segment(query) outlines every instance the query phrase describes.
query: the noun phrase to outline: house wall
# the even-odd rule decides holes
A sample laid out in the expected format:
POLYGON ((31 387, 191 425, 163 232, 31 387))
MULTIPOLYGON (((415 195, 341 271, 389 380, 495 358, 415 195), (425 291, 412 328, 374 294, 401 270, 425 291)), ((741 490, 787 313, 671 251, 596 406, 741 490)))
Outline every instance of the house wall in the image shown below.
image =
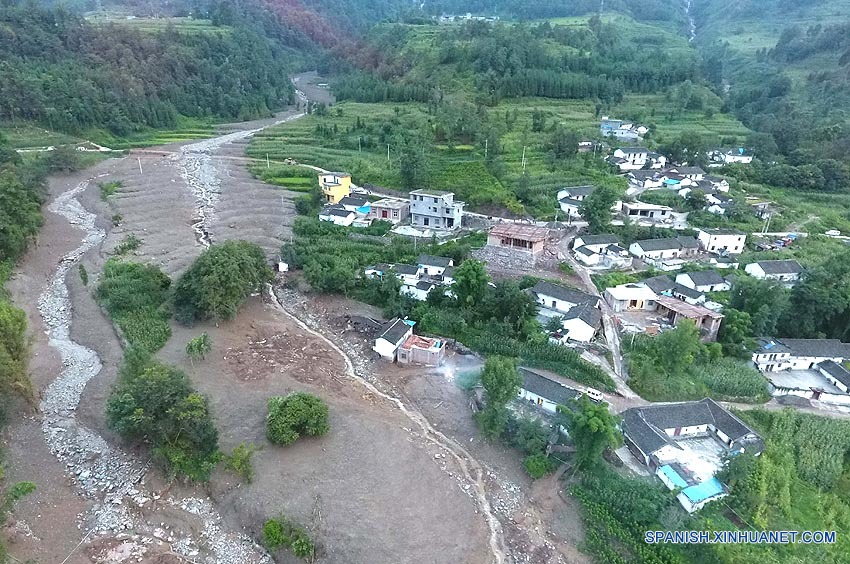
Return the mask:
POLYGON ((665 429, 665 433, 670 437, 679 436, 684 436, 700 434, 704 434, 708 432, 708 423, 702 425, 677 428, 665 429))
POLYGON ((495 247, 505 248, 517 251, 530 253, 536 255, 544 251, 545 241, 536 241, 534 242, 526 240, 508 237, 503 237, 492 233, 488 235, 487 245, 495 247))
POLYGON ((328 203, 338 203, 341 199, 350 195, 351 177, 341 177, 333 175, 323 174, 319 176, 319 181, 322 192, 325 199, 328 203))
POLYGON ((590 326, 580 319, 573 319, 569 320, 564 320, 563 325, 564 329, 568 331, 567 337, 571 340, 586 343, 591 341, 594 337, 596 335, 597 329, 590 326))
POLYGON ((346 227, 351 226, 356 218, 356 215, 352 213, 352 214, 343 217, 334 215, 319 215, 320 220, 325 221, 331 222, 336 225, 346 227))
POLYGON ((744 251, 746 235, 718 235, 700 231, 698 233, 698 239, 705 250, 710 252, 723 250, 724 249, 731 254, 739 254, 744 251))
POLYGON ((394 224, 397 224, 409 217, 410 213, 409 205, 399 207, 377 206, 373 202, 369 215, 371 219, 388 221, 394 224))
POLYGON ((412 328, 411 327, 398 342, 393 343, 383 338, 377 338, 372 349, 386 359, 393 361, 395 360, 397 351, 400 346, 412 332, 412 328))
POLYGON ((684 493, 678 493, 677 499, 683 507, 689 514, 700 510, 709 502, 725 497, 729 494, 718 494, 718 495, 699 502, 694 504, 687 497, 684 493))
POLYGON ((581 253, 575 253, 576 260, 577 260, 588 266, 595 266, 599 264, 603 257, 599 254, 586 255, 581 253))
POLYGON ((424 349, 417 347, 412 347, 409 349, 399 348, 398 353, 398 362, 401 364, 417 364, 425 366, 438 366, 442 364, 444 358, 445 346, 434 350, 430 349, 424 349))
POLYGON ((574 244, 574 248, 584 247, 596 253, 601 253, 610 245, 605 243, 597 244, 591 244, 589 245, 583 244, 583 239, 577 238, 574 244))
POLYGON ((415 226, 427 227, 439 229, 454 229, 461 227, 462 206, 455 203, 453 193, 440 196, 433 196, 425 194, 416 194, 410 193, 410 206, 411 224, 415 226))
POLYGON ((535 405, 552 414, 556 413, 557 404, 530 391, 520 388, 518 395, 519 398, 535 405))
POLYGON ((446 267, 439 266, 433 265, 426 265, 422 264, 424 265, 419 265, 419 275, 436 276, 442 276, 444 272, 446 267))
POLYGON ((401 294, 410 296, 412 298, 418 301, 425 301, 427 297, 428 292, 425 291, 418 288, 414 285, 406 285, 401 287, 400 292, 401 294))
POLYGON ((564 313, 568 312, 571 308, 576 306, 578 304, 562 300, 557 299, 553 297, 542 294, 538 294, 537 302, 541 305, 549 309, 552 309, 564 313))
POLYGON ((646 466, 650 466, 650 459, 649 455, 645 454, 631 439, 627 434, 624 434, 624 443, 635 458, 646 466))

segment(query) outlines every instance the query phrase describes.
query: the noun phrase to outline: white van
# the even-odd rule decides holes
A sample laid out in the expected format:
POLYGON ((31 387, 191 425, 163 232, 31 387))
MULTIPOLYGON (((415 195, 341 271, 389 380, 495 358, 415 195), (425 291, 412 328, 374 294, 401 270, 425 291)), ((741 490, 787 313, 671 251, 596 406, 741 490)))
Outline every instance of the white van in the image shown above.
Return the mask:
POLYGON ((585 395, 587 395, 589 399, 597 403, 600 403, 604 401, 604 397, 601 391, 591 388, 587 387, 585 391, 585 395))

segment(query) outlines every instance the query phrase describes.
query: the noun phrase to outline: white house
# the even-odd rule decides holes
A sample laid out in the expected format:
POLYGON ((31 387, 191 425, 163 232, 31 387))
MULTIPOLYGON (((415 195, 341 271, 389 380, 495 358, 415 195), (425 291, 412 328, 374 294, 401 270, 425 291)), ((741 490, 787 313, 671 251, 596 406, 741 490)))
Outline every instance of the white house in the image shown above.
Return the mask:
POLYGON ((802 266, 796 260, 768 260, 749 264, 744 268, 745 272, 758 279, 763 280, 776 280, 781 282, 788 287, 793 286, 800 278, 803 272, 802 266))
POLYGON ((593 307, 597 307, 599 302, 599 298, 576 289, 554 284, 541 279, 531 290, 540 306, 564 315, 574 307, 580 305, 589 304, 593 307))
POLYGON ((671 220, 673 211, 670 207, 666 206, 635 201, 636 202, 622 202, 621 211, 622 215, 632 220, 639 220, 644 219, 654 221, 662 221, 671 220))
POLYGON ((740 254, 745 250, 746 234, 740 231, 734 229, 716 228, 700 228, 696 230, 698 240, 702 249, 708 252, 723 254, 740 254))
POLYGON ((753 159, 753 155, 749 153, 743 148, 735 148, 733 149, 716 149, 708 153, 709 158, 712 162, 712 166, 721 166, 731 164, 750 164, 753 159))
POLYGON ((425 301, 428 295, 433 288, 437 286, 436 284, 424 280, 420 280, 413 284, 406 284, 401 287, 400 294, 408 296, 418 301, 425 301))
POLYGON ((604 294, 604 299, 610 306, 614 312, 633 311, 654 311, 656 307, 656 294, 650 287, 634 284, 624 284, 618 286, 607 288, 604 294))
POLYGON ((635 170, 628 173, 626 177, 629 182, 629 184, 635 187, 647 190, 661 188, 666 180, 666 175, 656 170, 635 170))
POLYGON ((337 203, 345 209, 365 216, 369 214, 370 210, 370 204, 368 200, 364 198, 345 196, 337 203))
POLYGON ((597 266, 601 264, 603 257, 601 253, 595 252, 589 247, 585 246, 574 249, 575 258, 580 262, 586 266, 597 266))
POLYGON ((602 253, 604 249, 613 244, 616 245, 620 245, 618 236, 611 234, 600 234, 596 235, 578 235, 574 238, 573 245, 573 249, 584 247, 595 253, 602 253))
POLYGON ((606 116, 602 118, 600 125, 600 135, 604 137, 611 137, 623 141, 639 141, 649 131, 648 127, 632 123, 628 121, 611 119, 606 116))
POLYGON ((850 392, 850 371, 844 366, 831 360, 827 360, 817 365, 818 371, 833 385, 846 394, 850 392))
POLYGON ((571 308, 562 318, 562 325, 565 331, 564 338, 569 341, 587 343, 591 342, 596 335, 601 325, 602 315, 601 311, 592 305, 588 303, 571 308))
POLYGON ((608 162, 618 167, 623 172, 647 168, 652 169, 663 169, 668 161, 665 156, 641 147, 631 147, 629 148, 617 148, 608 159, 608 162))
POLYGON ((721 177, 709 175, 705 175, 704 181, 711 183, 711 184, 716 191, 724 193, 728 193, 730 189, 730 186, 727 180, 721 177))
POLYGON ((412 335, 414 322, 396 318, 386 324, 380 334, 375 340, 373 350, 386 360, 395 361, 398 349, 410 335, 412 335))
POLYGON ((583 201, 592 193, 594 186, 576 186, 562 189, 558 191, 557 196, 560 209, 569 217, 580 217, 579 211, 583 201))
POLYGON ((684 273, 677 275, 675 281, 680 284, 688 288, 696 290, 703 293, 727 291, 731 289, 730 283, 714 270, 707 270, 705 271, 697 271, 684 273))
POLYGON ((667 173, 677 174, 693 181, 700 181, 704 179, 706 174, 704 170, 697 166, 683 166, 681 167, 674 167, 664 171, 667 173))
POLYGON ((401 281, 403 285, 415 285, 419 279, 419 267, 414 265, 399 264, 392 267, 392 271, 401 281))
POLYGON ((761 372, 770 372, 784 370, 812 370, 820 363, 830 360, 839 364, 850 358, 850 344, 842 342, 836 339, 788 339, 762 338, 757 341, 758 347, 754 352, 752 358, 754 364, 761 372))
POLYGON ((320 220, 334 223, 335 225, 347 227, 352 225, 356 219, 357 215, 354 211, 348 210, 338 204, 331 204, 323 207, 318 216, 320 220))
POLYGON ((518 399, 522 400, 538 407, 549 413, 553 414, 557 412, 557 406, 567 404, 570 400, 578 398, 581 394, 578 390, 570 388, 556 381, 524 368, 519 368, 519 372, 523 382, 518 392, 518 399))
POLYGON ((449 258, 427 255, 420 255, 417 260, 420 275, 435 277, 442 276, 446 268, 454 266, 453 260, 449 258))
POLYGON ((698 241, 690 237, 681 236, 673 238, 651 239, 637 241, 631 244, 628 251, 637 258, 646 259, 658 260, 678 258, 695 255, 699 247, 698 241))

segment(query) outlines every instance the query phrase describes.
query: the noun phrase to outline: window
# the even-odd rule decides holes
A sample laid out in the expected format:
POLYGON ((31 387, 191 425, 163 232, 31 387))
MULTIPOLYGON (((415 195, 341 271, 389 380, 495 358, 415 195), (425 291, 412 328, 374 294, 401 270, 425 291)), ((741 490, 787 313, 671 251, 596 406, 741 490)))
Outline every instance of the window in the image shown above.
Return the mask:
POLYGON ((433 202, 436 203, 438 202, 438 200, 435 196, 435 198, 433 198, 433 202))
POLYGON ((427 217, 425 217, 423 221, 423 222, 425 226, 429 226, 430 222, 429 218, 427 217))
POLYGON ((394 218, 398 218, 399 216, 399 211, 397 210, 393 210, 393 214, 392 214, 394 218))

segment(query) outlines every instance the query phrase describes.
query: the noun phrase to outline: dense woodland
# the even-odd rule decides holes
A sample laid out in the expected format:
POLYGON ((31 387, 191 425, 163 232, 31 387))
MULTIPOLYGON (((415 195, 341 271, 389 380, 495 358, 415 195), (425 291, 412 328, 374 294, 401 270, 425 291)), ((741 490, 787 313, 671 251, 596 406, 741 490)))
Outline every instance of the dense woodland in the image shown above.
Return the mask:
POLYGON ((186 33, 167 28, 154 36, 116 25, 95 25, 63 9, 43 9, 5 4, 0 7, 0 50, 3 54, 0 75, 0 119, 15 121, 29 120, 58 131, 78 133, 101 127, 116 135, 125 135, 145 127, 160 128, 174 127, 179 116, 246 119, 264 116, 292 101, 293 92, 288 76, 294 56, 293 47, 308 47, 309 41, 297 32, 275 24, 273 20, 255 20, 249 10, 212 8, 222 26, 220 33, 186 33), (279 33, 273 39, 269 35, 270 31, 279 33))

